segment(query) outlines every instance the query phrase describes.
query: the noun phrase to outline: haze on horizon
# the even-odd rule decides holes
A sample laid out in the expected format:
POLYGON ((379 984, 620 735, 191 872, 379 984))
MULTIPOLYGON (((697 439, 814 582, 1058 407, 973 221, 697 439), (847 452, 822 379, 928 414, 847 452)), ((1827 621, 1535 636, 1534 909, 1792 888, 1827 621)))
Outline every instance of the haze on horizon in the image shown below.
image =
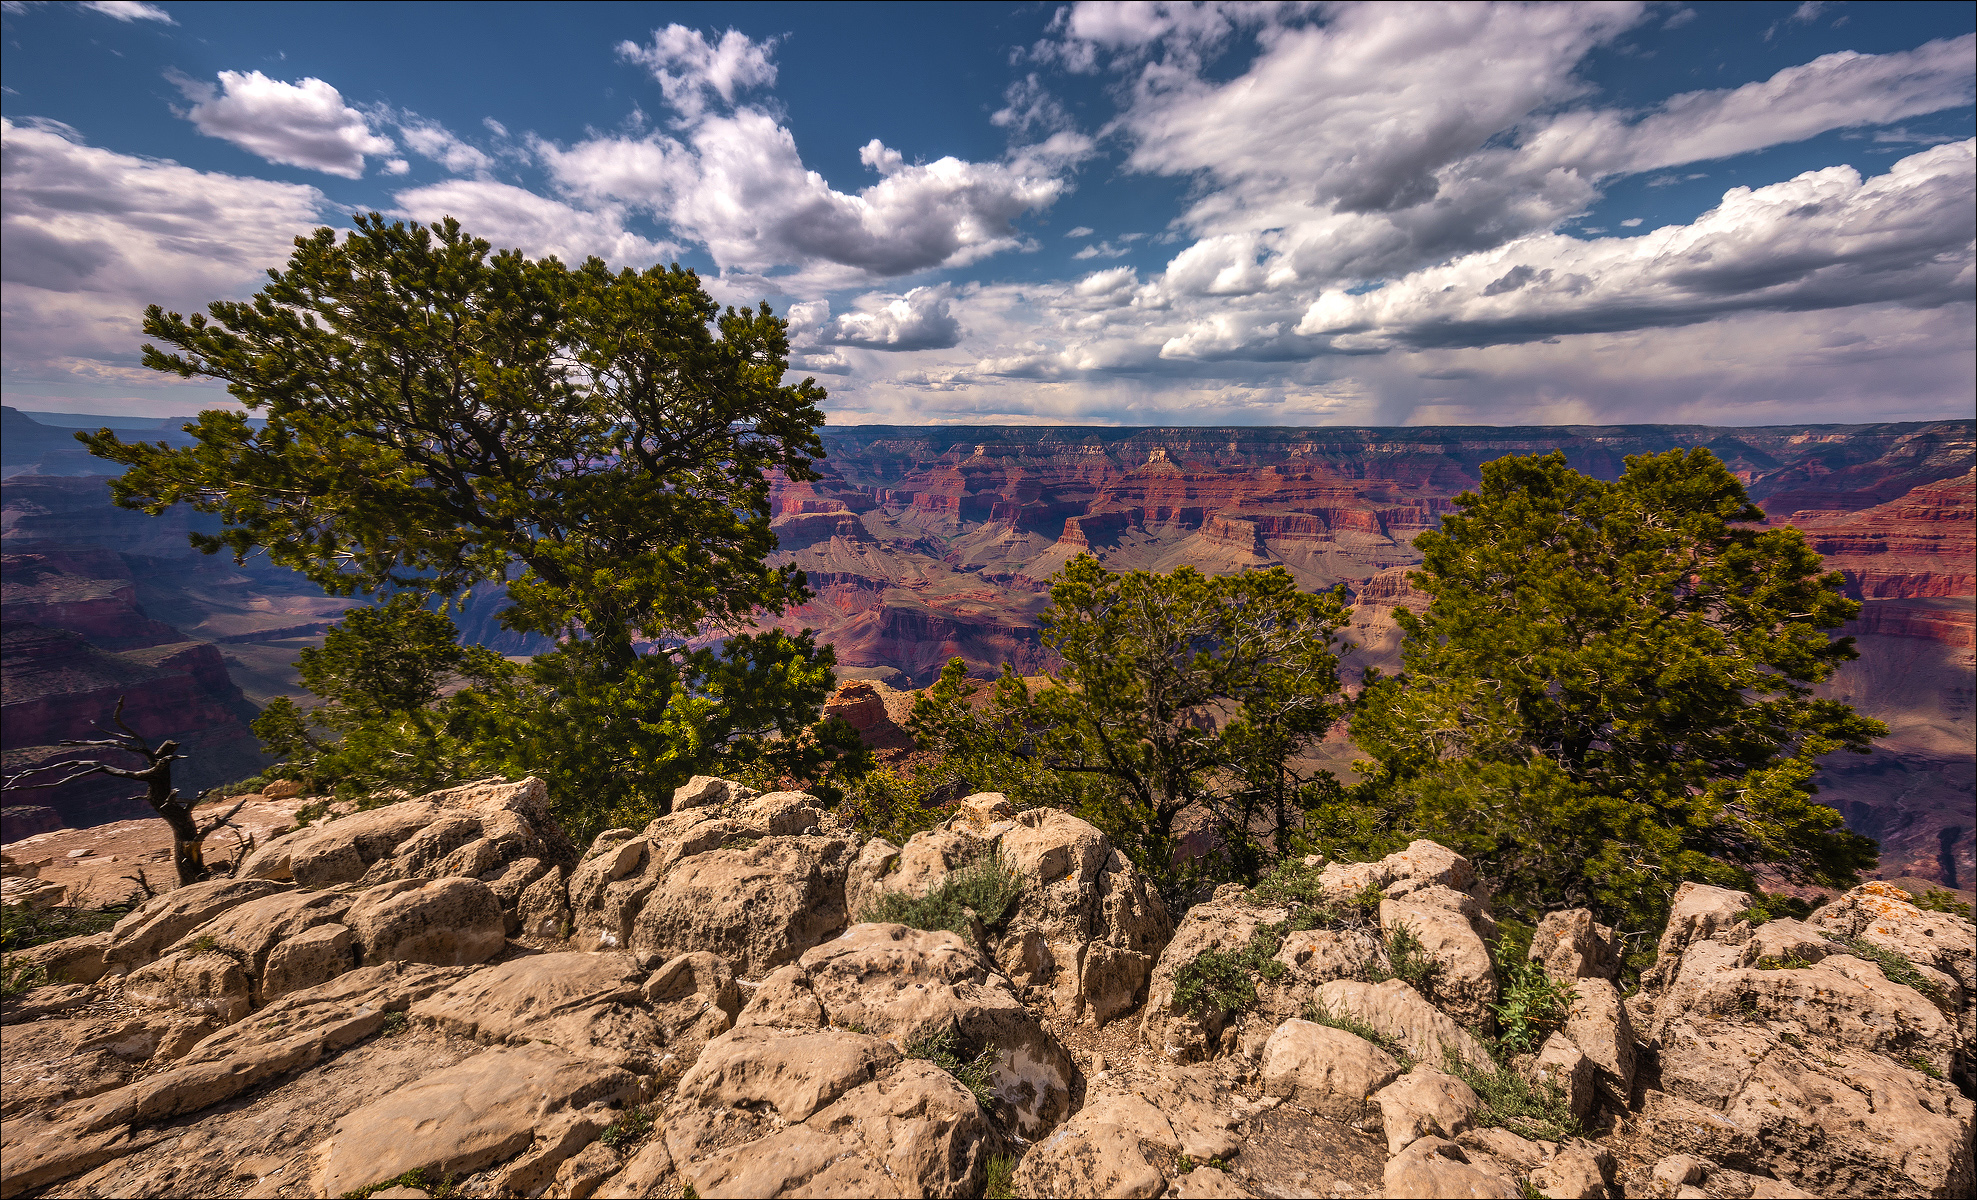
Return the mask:
POLYGON ((724 304, 768 302, 792 321, 792 371, 821 378, 832 424, 1328 425, 1689 423, 1721 426, 1970 418, 1976 386, 1977 9, 1944 4, 1076 4, 1068 6, 394 5, 7 2, 0 9, 6 57, 0 377, 7 405, 30 411, 161 417, 228 402, 222 390, 142 370, 137 319, 148 302, 183 311, 252 293, 301 232, 372 210, 427 222, 449 214, 499 247, 635 267, 680 261, 724 304))

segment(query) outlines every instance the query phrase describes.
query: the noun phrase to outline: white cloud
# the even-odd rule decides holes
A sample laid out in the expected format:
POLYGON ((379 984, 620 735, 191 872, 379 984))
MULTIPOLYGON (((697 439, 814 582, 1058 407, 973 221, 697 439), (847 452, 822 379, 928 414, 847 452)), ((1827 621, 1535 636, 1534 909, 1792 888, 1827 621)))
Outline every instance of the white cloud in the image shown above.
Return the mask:
POLYGON ((486 239, 499 249, 517 248, 532 257, 555 256, 572 266, 594 255, 616 266, 646 267, 674 257, 679 251, 668 243, 651 240, 625 229, 623 208, 606 203, 583 210, 505 183, 482 180, 453 180, 396 193, 397 215, 430 224, 451 215, 471 234, 486 239))
POLYGON ((423 157, 436 162, 454 174, 485 174, 493 165, 493 157, 464 141, 439 123, 408 112, 398 115, 395 124, 407 147, 423 157))
POLYGON ((5 147, 0 206, 0 268, 4 268, 5 360, 9 375, 159 381, 157 373, 136 369, 142 310, 152 302, 180 312, 199 312, 213 299, 241 298, 265 283, 264 270, 284 263, 296 238, 316 227, 327 200, 317 188, 194 170, 166 160, 137 157, 88 146, 73 129, 51 122, 18 123, 0 118, 0 137, 5 147))
POLYGON ((78 7, 105 15, 122 22, 153 21, 169 25, 176 25, 176 21, 163 9, 155 5, 137 0, 83 0, 78 7))
POLYGON ((858 308, 821 325, 816 336, 820 342, 872 350, 901 351, 951 348, 959 343, 963 330, 949 309, 950 290, 945 287, 921 287, 896 296, 874 294, 859 298, 858 308))
POLYGON ((337 89, 323 80, 308 77, 295 84, 274 80, 257 70, 249 72, 220 71, 218 87, 181 76, 172 79, 193 105, 184 115, 205 135, 224 139, 268 161, 355 179, 363 175, 365 155, 387 155, 395 149, 393 141, 372 131, 364 114, 346 104, 337 89))
POLYGON ((778 70, 771 57, 776 39, 757 42, 731 28, 712 44, 699 31, 673 23, 662 30, 655 30, 650 47, 624 40, 617 49, 621 58, 646 66, 660 85, 667 101, 688 121, 699 116, 705 110, 709 91, 719 96, 723 103, 732 104, 737 93, 749 87, 774 85, 778 70))
POLYGON ((1092 227, 1079 225, 1066 232, 1063 236, 1067 238, 1075 238, 1088 237, 1096 231, 1092 227))
POLYGON ((990 116, 991 123, 999 127, 1012 129, 1017 137, 1026 136, 1034 129, 1052 132, 1067 128, 1072 124, 1069 114, 1041 83, 1037 72, 1031 72, 1005 89, 1005 105, 990 116))
MULTIPOLYGON (((679 139, 666 135, 594 138, 564 149, 543 142, 535 148, 559 189, 587 203, 615 202, 655 214, 679 234, 703 244, 723 270, 762 271, 781 266, 823 268, 816 279, 842 287, 866 275, 895 276, 938 267, 959 267, 1026 244, 1013 222, 1025 212, 1047 207, 1066 190, 1061 151, 1032 147, 1033 155, 1004 163, 976 163, 949 157, 918 165, 874 140, 861 151, 861 159, 882 178, 855 193, 841 192, 803 164, 791 132, 763 110, 743 106, 731 115, 700 117, 679 139)), ((778 277, 788 287, 803 287, 803 281, 778 277)))
POLYGON ((1832 167, 1757 189, 1733 188, 1717 207, 1687 226, 1667 226, 1637 237, 1584 241, 1559 235, 1538 235, 1410 275, 1360 296, 1329 290, 1308 308, 1296 332, 1353 348, 1491 345, 1575 333, 1687 324, 1746 309, 1805 311, 1887 301, 1925 309, 1969 300, 1977 283, 1977 251, 1967 217, 1976 201, 1977 140, 1934 148, 1900 160, 1888 174, 1863 180, 1851 167, 1832 167))

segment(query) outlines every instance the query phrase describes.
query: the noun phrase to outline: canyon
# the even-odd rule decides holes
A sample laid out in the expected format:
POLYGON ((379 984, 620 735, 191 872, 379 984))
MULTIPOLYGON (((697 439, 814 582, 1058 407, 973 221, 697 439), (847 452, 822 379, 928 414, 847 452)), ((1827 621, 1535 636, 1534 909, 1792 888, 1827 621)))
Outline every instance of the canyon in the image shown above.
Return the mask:
MULTIPOLYGON (((1050 666, 1038 627, 1051 576, 1078 553, 1094 553, 1109 569, 1169 570, 1185 563, 1215 573, 1282 565, 1306 588, 1346 587, 1356 605, 1347 680, 1366 667, 1399 664, 1394 608, 1425 603, 1405 577, 1420 558, 1412 544, 1478 482, 1481 464, 1502 456, 1563 450, 1574 469, 1614 479, 1629 455, 1704 445, 1739 475, 1772 524, 1800 527, 1864 609, 1846 629, 1862 655, 1820 690, 1890 725, 1872 755, 1833 755, 1820 776, 1822 799, 1883 844, 1881 875, 1969 890, 1977 863, 1968 799, 1977 780, 1972 742, 1973 672, 1977 672, 1977 423, 1968 420, 1729 429, 1705 426, 1325 428, 826 427, 818 480, 774 483, 775 561, 803 568, 815 598, 772 622, 783 629, 814 628, 836 651, 841 678, 907 689, 926 685, 952 656, 986 677, 1008 662, 1027 674, 1050 666)), ((80 639, 96 655, 153 654, 157 669, 197 683, 191 659, 121 644, 158 623, 219 659, 247 704, 298 693, 290 664, 347 606, 286 572, 196 555, 184 541, 195 518, 176 511, 156 519, 111 507, 102 478, 70 474, 66 448, 16 450, 10 409, 4 521, 8 673, 5 746, 10 768, 54 729, 44 711, 100 707, 100 686, 22 664, 47 663, 57 634, 80 639)), ((512 654, 536 653, 544 644, 499 629, 499 590, 473 595, 459 615, 463 638, 512 654)), ((211 707, 159 702, 221 738, 223 695, 211 707)), ((1338 770, 1349 765, 1353 749, 1340 738, 1326 748, 1338 770)), ((57 814, 70 825, 107 810, 57 814)))

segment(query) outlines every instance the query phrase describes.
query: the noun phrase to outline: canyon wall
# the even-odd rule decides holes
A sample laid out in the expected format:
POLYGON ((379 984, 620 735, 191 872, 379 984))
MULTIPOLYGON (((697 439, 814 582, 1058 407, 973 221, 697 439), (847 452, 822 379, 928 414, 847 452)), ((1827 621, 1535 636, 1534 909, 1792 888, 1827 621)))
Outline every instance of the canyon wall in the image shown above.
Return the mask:
MULTIPOLYGON (((1691 426, 1349 429, 1242 428, 848 427, 822 430, 828 455, 815 482, 775 482, 776 561, 801 566, 816 597, 774 623, 788 629, 815 628, 835 648, 843 677, 923 687, 956 655, 985 677, 1009 661, 1028 674, 1049 666, 1037 625, 1052 574, 1086 551, 1113 569, 1169 570, 1185 563, 1216 573, 1282 564, 1308 589, 1346 585, 1356 604, 1349 669, 1399 663, 1394 607, 1426 602, 1406 581, 1416 535, 1434 526, 1492 458, 1562 449, 1575 469, 1614 479, 1628 455, 1705 445, 1736 472, 1773 523, 1799 526, 1866 607, 1850 628, 1862 655, 1823 690, 1890 724, 1890 734, 1871 756, 1836 755, 1820 777, 1827 799, 1884 844, 1884 874, 1971 885, 1972 708, 1976 422, 1940 422, 1732 429, 1691 426)), ((186 641, 207 644, 250 703, 298 693, 292 663, 348 606, 287 572, 193 553, 185 534, 212 521, 175 508, 157 519, 110 506, 103 478, 13 473, 3 485, 7 624, 67 631, 112 656, 186 641)), ((500 588, 478 588, 457 615, 464 639, 516 655, 540 652, 548 643, 499 629, 500 588)), ((18 414, 8 413, 9 460, 59 452, 65 433, 13 443, 18 414)), ((63 693, 79 711, 97 702, 87 688, 63 693)), ((36 745, 17 737, 10 699, 6 748, 36 745)), ((54 677, 27 672, 22 687, 55 687, 54 677)), ((31 662, 48 647, 30 639, 18 652, 31 662)), ((1330 747, 1342 768, 1352 749, 1342 740, 1330 747)))

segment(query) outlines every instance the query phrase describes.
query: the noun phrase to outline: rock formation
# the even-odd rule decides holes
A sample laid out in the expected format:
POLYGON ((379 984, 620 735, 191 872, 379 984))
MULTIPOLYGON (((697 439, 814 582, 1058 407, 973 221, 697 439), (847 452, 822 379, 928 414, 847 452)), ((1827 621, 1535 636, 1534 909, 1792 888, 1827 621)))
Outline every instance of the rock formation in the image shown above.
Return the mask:
POLYGON ((944 824, 897 847, 834 827, 811 798, 697 777, 646 830, 610 830, 579 853, 549 819, 540 781, 489 782, 320 820, 267 843, 232 876, 165 892, 104 933, 40 946, 7 962, 50 979, 0 1008, 0 1195, 552 1196, 980 1196, 993 1175, 1021 1196, 1959 1196, 1971 1191, 1977 931, 1966 919, 1917 909, 1898 888, 1872 882, 1796 920, 1761 921, 1746 894, 1684 883, 1640 991, 1622 999, 1615 935, 1581 910, 1551 914, 1535 932, 1529 955, 1573 1000, 1538 1052, 1498 1058, 1490 897, 1462 857, 1426 841, 1377 862, 1295 864, 1296 888, 1226 886, 1175 919, 1095 828, 1054 810, 1017 811, 994 793, 965 798, 944 824), (952 873, 990 856, 1021 874, 1021 893, 1003 916, 956 931, 859 920, 883 896, 927 897, 952 873), (1217 1009, 1189 989, 1204 954, 1260 945, 1278 969, 1254 972, 1255 998, 1217 1009), (1571 1112, 1548 1138, 1502 1097, 1517 1079, 1571 1112), (1435 969, 1399 978, 1403 926, 1435 969))

